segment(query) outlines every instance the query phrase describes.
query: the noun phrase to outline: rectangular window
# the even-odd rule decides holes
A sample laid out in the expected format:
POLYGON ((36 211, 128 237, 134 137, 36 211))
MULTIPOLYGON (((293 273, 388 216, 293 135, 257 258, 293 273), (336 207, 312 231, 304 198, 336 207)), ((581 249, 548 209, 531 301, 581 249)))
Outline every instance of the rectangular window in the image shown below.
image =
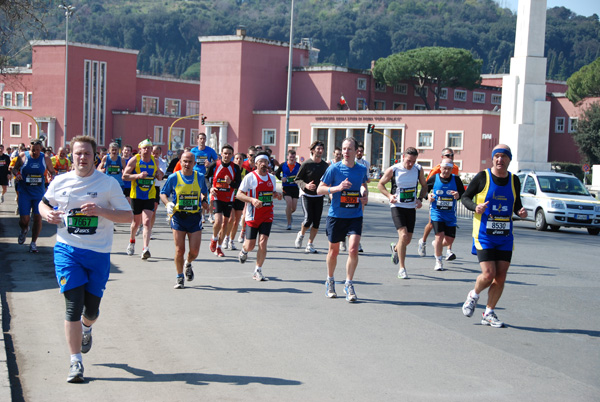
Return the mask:
POLYGON ((378 92, 386 92, 387 85, 383 82, 376 82, 375 87, 375 91, 378 92))
POLYGON ((577 117, 569 117, 568 128, 568 132, 571 133, 577 131, 577 127, 578 119, 577 117))
POLYGON ((374 106, 375 110, 385 110, 386 105, 385 101, 379 100, 375 100, 374 102, 374 106))
POLYGON ((468 91, 455 89, 454 94, 454 100, 457 101, 466 101, 467 97, 467 92, 468 91))
POLYGON ((473 102, 476 103, 485 103, 485 93, 477 92, 473 92, 473 102))
POLYGON ((31 91, 30 93, 29 91, 27 94, 27 106, 31 108, 33 106, 32 101, 33 103, 32 95, 31 91))
POLYGON ((188 116, 194 115, 198 115, 200 113, 199 110, 199 101, 187 101, 186 108, 186 112, 188 116))
POLYGON ((447 107, 445 106, 439 106, 438 110, 447 110, 447 107))
POLYGON ((24 93, 20 92, 21 93, 16 93, 16 102, 15 106, 17 107, 21 107, 21 108, 25 106, 24 101, 25 103, 25 100, 24 93))
POLYGON ((12 107, 12 93, 10 92, 4 92, 3 95, 3 106, 8 107, 12 107))
POLYGON ((13 137, 21 137, 21 123, 11 123, 10 126, 10 136, 13 137))
POLYGON ((433 131, 417 131, 417 148, 432 149, 433 149, 433 131))
MULTIPOLYGON (((328 141, 328 134, 329 130, 325 128, 320 128, 318 129, 317 130, 317 137, 316 139, 320 141, 324 144, 324 148, 323 155, 327 155, 328 141)), ((334 146, 332 143, 332 147, 334 146)))
POLYGON ((181 128, 173 128, 171 131, 171 149, 175 151, 179 150, 184 148, 185 138, 185 129, 181 128))
POLYGON ((428 86, 424 86, 421 88, 415 88, 414 91, 414 96, 419 97, 420 97, 421 92, 426 98, 428 95, 428 86))
POLYGON ((299 146, 300 144, 300 130, 289 130, 288 135, 288 145, 291 146, 299 146))
POLYGON ((395 94, 406 95, 407 93, 408 86, 405 84, 399 83, 401 84, 396 84, 394 87, 394 92, 395 94))
POLYGON ((431 159, 417 159, 416 163, 420 165, 423 169, 427 170, 431 170, 433 162, 431 159))
POLYGON ((358 78, 357 81, 357 89, 360 90, 366 90, 367 86, 367 82, 366 78, 358 78))
POLYGON ((357 101, 357 110, 366 110, 367 108, 367 106, 366 99, 362 98, 358 98, 357 101))
POLYGON ((181 104, 181 100, 177 99, 171 99, 167 98, 166 100, 165 98, 165 112, 163 112, 167 115, 176 116, 180 116, 181 110, 180 111, 181 104))
POLYGON ((503 97, 499 94, 492 94, 491 97, 491 104, 498 105, 502 104, 501 103, 501 99, 503 97))
POLYGON ((459 149, 459 150, 463 149, 463 138, 464 132, 462 131, 447 131, 446 134, 446 147, 453 149, 459 149))
POLYGON ((393 109, 396 110, 407 110, 407 105, 406 103, 398 102, 394 102, 393 105, 393 109))
POLYGON ((439 99, 441 99, 446 100, 448 97, 448 89, 446 88, 441 88, 439 94, 439 99))
POLYGON ((460 160, 453 160, 453 162, 458 168, 458 169, 462 171, 462 162, 464 161, 460 160))
POLYGON ((160 145, 164 144, 163 131, 163 127, 161 126, 155 126, 154 129, 154 136, 153 143, 156 144, 160 144, 160 145))
POLYGON ((33 123, 28 123, 28 138, 31 138, 33 133, 33 123))
POLYGON ((562 133, 564 132, 565 124, 565 118, 563 117, 556 117, 555 122, 555 132, 558 133, 562 133))
POLYGON ((271 146, 275 146, 276 144, 276 130, 274 129, 263 129, 262 132, 262 145, 271 146))
POLYGON ((105 140, 106 108, 106 85, 107 63, 88 60, 84 60, 84 76, 83 78, 84 84, 82 106, 83 104, 83 121, 82 134, 90 136, 94 138, 99 146, 104 145, 105 140))
POLYGON ((198 133, 201 131, 198 129, 191 129, 190 132, 190 140, 189 144, 192 148, 193 147, 197 145, 197 139, 198 133))
POLYGON ((158 114, 159 113, 158 108, 159 98, 157 97, 152 97, 142 96, 142 113, 158 114))
POLYGON ((414 110, 427 110, 425 105, 421 104, 415 104, 414 106, 414 110))

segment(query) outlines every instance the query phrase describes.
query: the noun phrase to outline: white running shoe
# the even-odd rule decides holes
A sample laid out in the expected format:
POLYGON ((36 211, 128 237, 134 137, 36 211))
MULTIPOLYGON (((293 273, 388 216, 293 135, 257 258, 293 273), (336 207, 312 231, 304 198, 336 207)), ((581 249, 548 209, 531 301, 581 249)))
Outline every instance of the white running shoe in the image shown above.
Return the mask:
POLYGON ((407 272, 405 268, 401 268, 398 273, 398 278, 403 279, 408 279, 408 277, 407 272))
POLYGON ((448 249, 446 255, 445 260, 447 261, 451 261, 456 259, 456 257, 455 253, 452 252, 452 250, 448 249))
POLYGON ((425 242, 421 239, 419 239, 418 244, 418 255, 421 257, 425 257, 426 255, 426 242, 425 242))
POLYGON ((488 325, 495 328, 500 328, 504 326, 503 322, 499 320, 494 311, 491 312, 487 314, 483 313, 482 312, 482 317, 481 324, 484 325, 488 325))
POLYGON ((253 275, 253 279, 257 281, 266 281, 267 279, 263 274, 261 270, 256 270, 253 275))
POLYGON ((245 230, 242 230, 239 235, 238 240, 239 243, 243 243, 245 239, 245 230))
POLYGON ((127 255, 131 256, 132 255, 135 253, 135 243, 131 243, 131 241, 127 247, 126 251, 127 255))
POLYGON ((471 292, 469 292, 466 300, 462 307, 462 311, 465 316, 470 318, 473 314, 477 304, 479 297, 475 298, 471 296, 471 292))
POLYGON ((347 251, 346 241, 345 239, 341 242, 340 247, 341 251, 347 251))
POLYGON ((442 260, 436 258, 436 261, 434 269, 436 271, 443 271, 446 269, 444 269, 442 260))
POLYGON ((143 250, 141 254, 141 258, 142 260, 146 260, 151 257, 151 255, 149 251, 149 248, 143 248, 143 250))
POLYGON ((231 239, 229 243, 229 249, 232 250, 237 250, 237 247, 236 247, 233 239, 231 239))
POLYGON ((314 253, 312 254, 317 254, 318 252, 314 247, 312 243, 308 243, 305 249, 305 253, 309 254, 314 253))
POLYGON ((297 248, 298 249, 302 247, 302 243, 303 241, 304 235, 301 234, 301 232, 298 232, 295 242, 295 248, 297 248))

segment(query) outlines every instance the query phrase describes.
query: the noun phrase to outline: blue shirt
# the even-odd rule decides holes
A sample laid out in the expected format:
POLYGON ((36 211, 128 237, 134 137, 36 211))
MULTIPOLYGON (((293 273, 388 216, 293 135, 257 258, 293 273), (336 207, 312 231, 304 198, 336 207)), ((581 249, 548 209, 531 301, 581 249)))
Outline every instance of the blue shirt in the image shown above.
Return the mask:
POLYGON ((193 169, 204 175, 206 172, 205 161, 208 161, 210 163, 217 160, 218 156, 214 149, 210 147, 206 146, 202 151, 198 147, 194 147, 190 152, 194 154, 195 159, 196 163, 193 169))
MULTIPOLYGON (((175 189, 177 182, 177 174, 175 173, 169 176, 162 188, 160 192, 162 194, 166 194, 172 202, 174 201, 175 189)), ((204 174, 194 171, 193 175, 187 176, 181 174, 183 181, 187 184, 193 184, 194 174, 198 175, 198 183, 200 186, 202 194, 206 195, 208 190, 206 185, 205 180, 204 174)))
POLYGON ((355 163, 351 169, 342 162, 333 163, 326 171, 321 180, 326 186, 336 186, 340 184, 347 178, 352 183, 351 187, 340 192, 332 193, 332 202, 328 213, 330 217, 339 218, 355 218, 363 216, 362 204, 360 201, 361 193, 360 195, 361 186, 366 184, 368 179, 366 167, 355 163))

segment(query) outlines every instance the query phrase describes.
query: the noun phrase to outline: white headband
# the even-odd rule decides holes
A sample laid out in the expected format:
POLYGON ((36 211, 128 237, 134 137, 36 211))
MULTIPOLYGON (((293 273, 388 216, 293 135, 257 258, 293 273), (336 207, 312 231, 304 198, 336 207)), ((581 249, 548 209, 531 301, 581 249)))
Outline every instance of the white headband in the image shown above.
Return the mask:
POLYGON ((449 162, 445 162, 444 164, 444 162, 439 165, 442 167, 453 167, 454 165, 454 164, 449 162))
POLYGON ((260 155, 255 158, 255 162, 259 162, 258 161, 263 159, 267 161, 268 163, 269 159, 268 156, 264 155, 260 155))

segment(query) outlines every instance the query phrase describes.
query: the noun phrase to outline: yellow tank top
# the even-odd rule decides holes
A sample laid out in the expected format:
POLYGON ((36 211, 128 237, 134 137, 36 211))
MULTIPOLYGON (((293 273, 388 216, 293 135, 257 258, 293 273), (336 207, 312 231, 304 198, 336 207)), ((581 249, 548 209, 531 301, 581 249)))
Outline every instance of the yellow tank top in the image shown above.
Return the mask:
POLYGON ((195 170, 193 173, 193 182, 190 184, 184 183, 182 171, 177 171, 177 184, 175 188, 176 200, 174 210, 179 212, 194 213, 198 213, 200 210, 200 204, 201 190, 198 181, 198 175, 195 170))

